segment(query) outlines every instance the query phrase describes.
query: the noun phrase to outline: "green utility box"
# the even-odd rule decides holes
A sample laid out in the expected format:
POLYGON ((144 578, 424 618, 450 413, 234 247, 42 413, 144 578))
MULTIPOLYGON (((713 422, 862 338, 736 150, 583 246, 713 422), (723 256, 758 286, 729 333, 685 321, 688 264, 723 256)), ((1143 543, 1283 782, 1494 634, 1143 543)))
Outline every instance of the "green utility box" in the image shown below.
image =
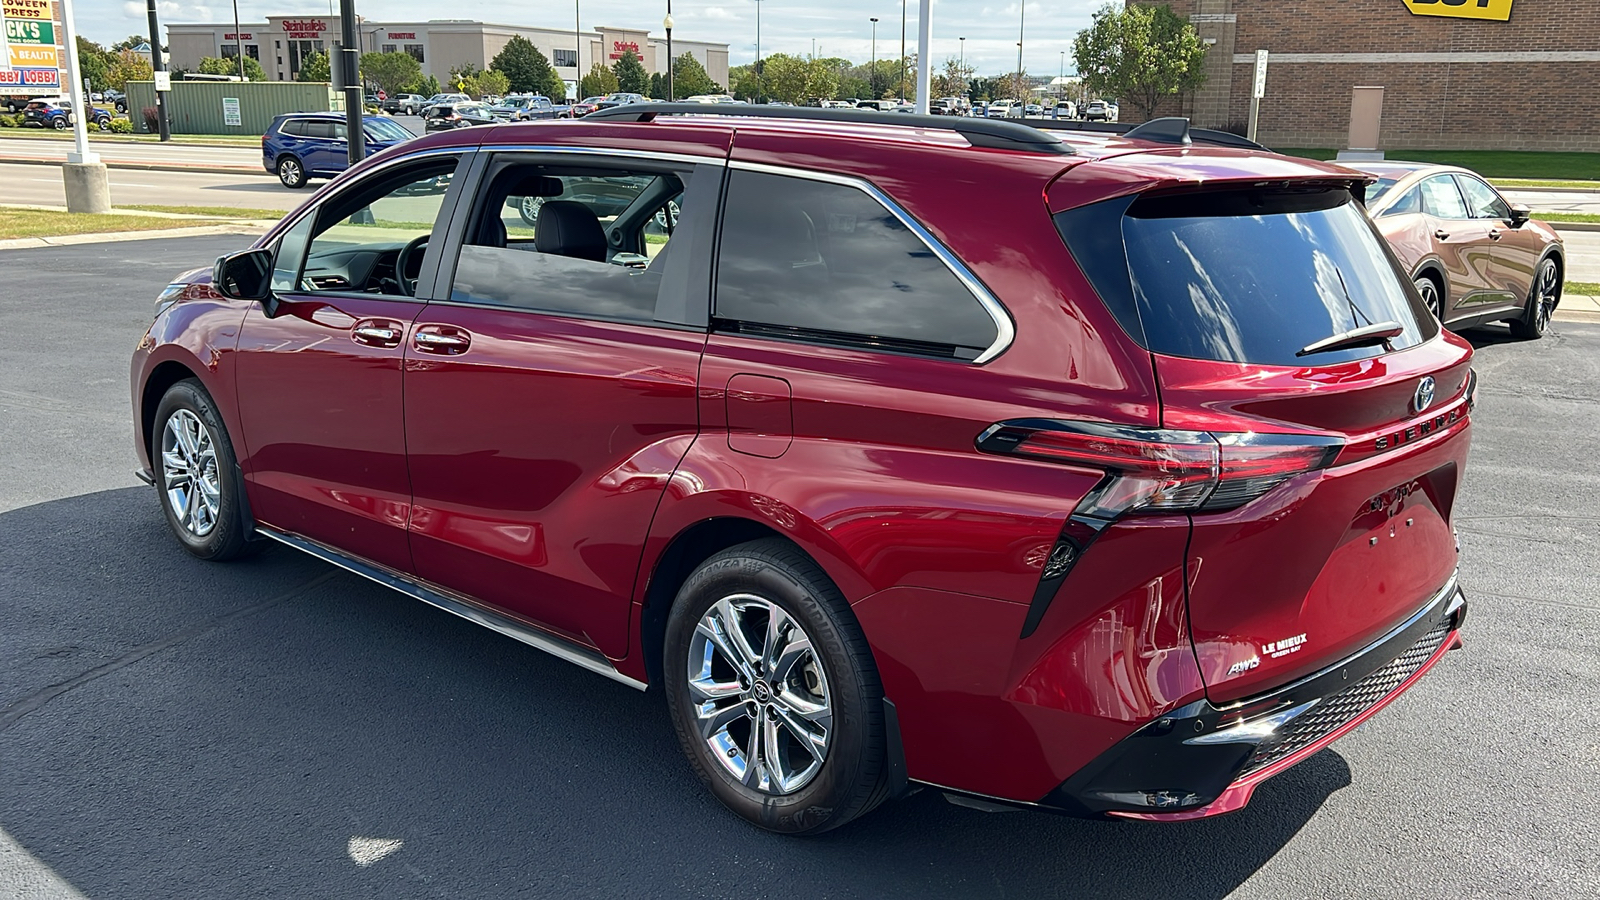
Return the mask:
MULTIPOLYGON (((178 134, 214 135, 231 134, 262 135, 277 114, 290 112, 324 111, 343 108, 343 98, 326 83, 175 81, 165 98, 171 133, 178 134)), ((143 110, 157 106, 153 81, 129 81, 126 86, 130 121, 136 133, 153 133, 143 110)))

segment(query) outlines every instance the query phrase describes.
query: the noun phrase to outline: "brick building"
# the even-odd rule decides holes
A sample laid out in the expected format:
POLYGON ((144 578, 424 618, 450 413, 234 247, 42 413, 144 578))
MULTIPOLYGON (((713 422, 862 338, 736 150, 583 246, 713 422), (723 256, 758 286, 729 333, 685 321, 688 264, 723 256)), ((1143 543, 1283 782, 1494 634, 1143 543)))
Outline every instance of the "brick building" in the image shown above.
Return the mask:
POLYGON ((1204 126, 1242 129, 1248 117, 1255 50, 1270 51, 1266 98, 1262 101, 1258 137, 1269 146, 1343 148, 1347 142, 1353 86, 1385 87, 1379 145, 1384 149, 1600 150, 1600 0, 1511 0, 1509 22, 1414 15, 1402 0, 1126 0, 1130 3, 1164 2, 1191 21, 1208 45, 1206 86, 1171 106, 1204 126))

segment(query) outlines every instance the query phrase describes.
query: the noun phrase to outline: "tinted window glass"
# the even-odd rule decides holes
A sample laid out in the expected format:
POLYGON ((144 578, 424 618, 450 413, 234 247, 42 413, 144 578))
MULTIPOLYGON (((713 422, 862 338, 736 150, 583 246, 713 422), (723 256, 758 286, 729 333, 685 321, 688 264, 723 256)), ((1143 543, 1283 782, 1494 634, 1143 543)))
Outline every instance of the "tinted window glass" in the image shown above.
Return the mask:
POLYGON ((637 321, 654 321, 663 284, 671 280, 673 267, 688 265, 688 260, 673 260, 667 250, 684 209, 688 170, 646 171, 620 169, 589 169, 528 163, 504 166, 488 179, 477 205, 477 220, 461 250, 452 283, 452 300, 598 318, 637 321))
POLYGON ((733 171, 728 188, 716 284, 716 317, 738 323, 741 330, 760 330, 800 337, 973 358, 996 340, 997 326, 978 300, 924 242, 875 199, 855 187, 746 171, 733 171))
POLYGON ((391 121, 384 119, 370 119, 365 122, 365 130, 371 137, 381 140, 403 141, 415 136, 403 127, 391 121))
POLYGON ((1512 215, 1508 205, 1490 186, 1478 179, 1470 176, 1457 176, 1457 180, 1467 201, 1471 214, 1477 218, 1510 219, 1512 215))
POLYGON ((1421 318, 1371 223, 1345 190, 1310 193, 1221 192, 1141 199, 1129 206, 1121 227, 1134 300, 1149 349, 1160 354, 1233 362, 1275 365, 1322 365, 1383 354, 1382 346, 1366 346, 1297 357, 1297 351, 1325 338, 1367 325, 1394 321, 1405 329, 1391 344, 1397 350, 1423 341, 1421 318))
POLYGON ((334 122, 327 120, 303 120, 304 133, 306 137, 327 139, 334 137, 334 122))
POLYGON ((1456 186, 1454 179, 1449 174, 1427 178, 1420 184, 1426 211, 1435 217, 1447 219, 1466 219, 1471 217, 1456 186))
POLYGON ((305 120, 298 120, 292 119, 284 122, 280 128, 280 132, 287 135, 296 136, 305 136, 305 120))
POLYGON ((1394 187, 1397 182, 1394 178, 1380 177, 1377 181, 1367 186, 1365 194, 1366 203, 1369 207, 1374 205, 1394 187))

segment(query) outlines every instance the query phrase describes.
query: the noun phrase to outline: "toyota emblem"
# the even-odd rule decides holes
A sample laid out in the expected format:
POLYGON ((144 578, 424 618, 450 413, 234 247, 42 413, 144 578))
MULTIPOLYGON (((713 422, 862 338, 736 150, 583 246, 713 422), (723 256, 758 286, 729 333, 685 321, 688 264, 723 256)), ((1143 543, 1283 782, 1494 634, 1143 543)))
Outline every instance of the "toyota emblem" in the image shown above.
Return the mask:
POLYGON ((1420 382, 1415 392, 1413 400, 1413 413, 1420 413, 1432 405, 1435 395, 1436 383, 1432 376, 1425 376, 1420 382))

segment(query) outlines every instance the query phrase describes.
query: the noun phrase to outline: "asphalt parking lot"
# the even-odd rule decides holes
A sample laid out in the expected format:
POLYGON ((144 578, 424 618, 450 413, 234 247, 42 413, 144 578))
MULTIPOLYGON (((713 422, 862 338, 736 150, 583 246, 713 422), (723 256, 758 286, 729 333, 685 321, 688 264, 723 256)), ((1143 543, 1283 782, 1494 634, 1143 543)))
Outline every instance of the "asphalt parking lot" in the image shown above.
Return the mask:
POLYGON ((1458 510, 1468 644, 1367 725, 1261 789, 1242 813, 1184 825, 1085 822, 1031 813, 988 814, 950 805, 927 790, 820 839, 779 838, 755 830, 722 809, 694 778, 674 741, 659 691, 640 694, 282 547, 239 564, 213 565, 190 559, 167 532, 152 491, 133 479, 126 363, 168 276, 249 242, 240 236, 0 251, 0 472, 0 725, 0 897, 787 897, 1434 898, 1599 896, 1600 732, 1587 719, 1600 702, 1600 324, 1558 322, 1543 342, 1515 343, 1501 327, 1472 332, 1481 380, 1472 456, 1458 510))

